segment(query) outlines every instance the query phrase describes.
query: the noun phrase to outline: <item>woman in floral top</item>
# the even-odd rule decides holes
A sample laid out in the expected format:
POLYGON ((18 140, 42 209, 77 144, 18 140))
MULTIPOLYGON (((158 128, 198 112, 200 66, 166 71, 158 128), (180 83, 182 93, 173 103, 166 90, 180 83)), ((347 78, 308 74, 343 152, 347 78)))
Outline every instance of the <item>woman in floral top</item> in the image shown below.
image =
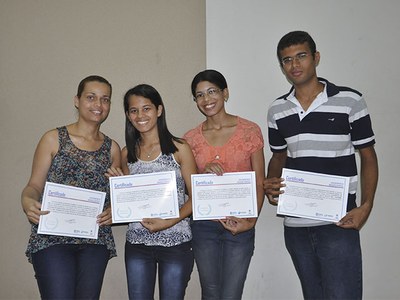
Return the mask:
MULTIPOLYGON (((214 70, 205 70, 194 77, 191 88, 194 99, 200 112, 206 116, 206 120, 198 126, 186 133, 184 137, 191 147, 194 155, 199 173, 213 173, 219 175, 229 172, 255 171, 256 179, 258 208, 260 212, 264 199, 263 184, 265 170, 263 150, 263 138, 259 126, 251 121, 227 113, 225 109, 225 103, 228 99, 229 93, 226 81, 222 74, 214 70)), ((199 221, 194 221, 192 225, 193 247, 196 264, 199 272, 202 291, 202 299, 241 299, 248 268, 254 251, 254 242, 256 218, 245 218, 227 217, 223 220, 199 221)))
POLYGON ((104 274, 109 258, 116 256, 114 241, 110 225, 112 220, 109 202, 109 188, 108 179, 105 174, 110 166, 120 167, 120 146, 100 131, 100 126, 107 118, 110 110, 111 86, 107 80, 99 76, 90 76, 80 81, 77 94, 73 100, 78 113, 78 121, 72 124, 51 130, 44 134, 38 145, 34 156, 31 177, 21 196, 22 206, 25 213, 32 226, 31 235, 26 253, 33 266, 42 299, 99 299, 104 274), (44 186, 46 181, 100 191, 107 193, 104 210, 97 218, 100 226, 97 239, 91 239, 39 234, 37 232, 40 216, 50 213, 49 211, 41 211, 41 203, 44 186))

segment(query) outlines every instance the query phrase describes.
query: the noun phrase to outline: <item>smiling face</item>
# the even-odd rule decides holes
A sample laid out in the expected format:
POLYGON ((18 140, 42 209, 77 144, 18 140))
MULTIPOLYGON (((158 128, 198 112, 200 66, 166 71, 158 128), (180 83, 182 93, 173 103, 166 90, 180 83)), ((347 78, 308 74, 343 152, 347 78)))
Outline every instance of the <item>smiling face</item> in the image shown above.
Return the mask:
POLYGON ((207 117, 211 117, 220 113, 221 112, 225 112, 224 102, 228 97, 228 89, 226 88, 222 90, 216 85, 210 82, 206 81, 202 81, 197 84, 195 91, 195 97, 197 106, 200 111, 207 117))
POLYGON ((131 95, 128 100, 129 105, 128 110, 126 114, 131 123, 140 133, 144 133, 153 130, 157 130, 157 118, 161 115, 162 111, 162 106, 159 104, 158 109, 151 101, 151 100, 142 96, 135 95, 131 95))
POLYGON ((283 61, 289 61, 289 63, 284 64, 283 63, 281 67, 283 72, 289 81, 296 87, 302 86, 314 80, 317 80, 316 67, 318 65, 320 58, 319 52, 315 52, 313 56, 307 42, 287 47, 280 51, 280 56, 283 61))
POLYGON ((91 81, 86 83, 82 92, 80 96, 75 96, 74 101, 75 106, 79 112, 79 118, 89 121, 100 123, 104 122, 107 118, 110 111, 111 97, 111 90, 108 84, 100 82, 95 81, 91 81))

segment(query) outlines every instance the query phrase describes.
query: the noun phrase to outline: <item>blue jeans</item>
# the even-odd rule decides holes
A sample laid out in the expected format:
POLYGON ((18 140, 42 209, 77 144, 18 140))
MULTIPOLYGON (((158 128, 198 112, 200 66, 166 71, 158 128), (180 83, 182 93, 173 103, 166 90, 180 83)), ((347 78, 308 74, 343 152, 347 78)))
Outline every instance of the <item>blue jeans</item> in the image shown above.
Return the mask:
POLYGON ((169 299, 174 300, 184 299, 185 291, 190 278, 194 263, 192 248, 190 242, 184 243, 180 245, 170 247, 154 246, 146 246, 142 244, 132 244, 126 241, 125 248, 125 262, 128 286, 129 299, 145 300, 150 299, 154 299, 154 292, 156 280, 157 266, 158 264, 159 295, 161 300, 165 300, 169 299))
POLYGON ((284 231, 286 247, 292 258, 296 270, 301 282, 304 299, 344 299, 362 299, 362 263, 359 233, 357 230, 340 228, 335 225, 323 225, 325 226, 305 227, 289 227, 285 226, 284 231))
POLYGON ((109 250, 104 245, 90 245, 86 244, 80 245, 69 244, 71 245, 62 244, 51 246, 32 254, 32 261, 37 281, 42 299, 99 299, 102 284, 105 271, 109 258, 109 250))
POLYGON ((254 252, 255 231, 254 228, 246 232, 234 236, 222 226, 219 222, 209 221, 194 221, 192 225, 193 241, 192 240, 196 264, 198 268, 202 292, 202 299, 241 299, 244 286, 251 258, 254 252))

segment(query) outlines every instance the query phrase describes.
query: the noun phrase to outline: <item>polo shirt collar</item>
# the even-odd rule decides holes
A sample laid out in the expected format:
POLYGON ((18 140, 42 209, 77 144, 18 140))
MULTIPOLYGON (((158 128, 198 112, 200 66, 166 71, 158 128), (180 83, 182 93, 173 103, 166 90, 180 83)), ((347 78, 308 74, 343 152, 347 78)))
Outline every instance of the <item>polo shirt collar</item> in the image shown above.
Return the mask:
MULTIPOLYGON (((327 97, 331 97, 339 93, 340 92, 337 86, 331 83, 327 80, 321 77, 318 77, 318 80, 323 83, 325 84, 326 93, 327 97)), ((286 100, 291 100, 288 98, 294 97, 294 91, 295 93, 294 86, 292 86, 289 92, 280 98, 284 98, 286 100)))
POLYGON ((291 102, 296 106, 296 110, 301 121, 304 118, 310 113, 328 101, 328 88, 329 90, 328 82, 323 80, 319 81, 324 84, 324 88, 322 92, 319 94, 317 96, 310 106, 307 110, 308 111, 304 111, 301 105, 298 100, 295 96, 295 90, 291 88, 291 92, 286 96, 286 100, 290 101, 291 102))

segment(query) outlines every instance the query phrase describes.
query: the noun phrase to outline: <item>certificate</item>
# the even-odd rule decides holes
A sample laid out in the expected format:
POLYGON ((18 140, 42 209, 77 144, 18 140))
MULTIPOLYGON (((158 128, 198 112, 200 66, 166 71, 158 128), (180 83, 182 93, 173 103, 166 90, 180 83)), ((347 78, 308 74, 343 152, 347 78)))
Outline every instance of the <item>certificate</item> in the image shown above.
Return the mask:
POLYGON ((175 171, 160 172, 112 177, 110 179, 110 191, 113 223, 123 223, 127 222, 140 221, 144 218, 159 218, 166 219, 179 217, 179 206, 178 202, 176 178, 175 171))
POLYGON ((221 177, 214 174, 199 174, 191 175, 193 219, 198 220, 222 219, 228 216, 233 216, 241 218, 246 218, 257 217, 258 213, 257 200, 257 195, 255 179, 255 172, 236 172, 234 173, 224 173, 221 177))
POLYGON ((82 238, 97 239, 99 226, 97 222, 97 216, 102 213, 105 199, 106 193, 98 191, 86 189, 54 183, 46 182, 42 199, 41 211, 49 211, 49 214, 40 216, 38 228, 38 234, 42 234, 75 237, 82 238))
POLYGON ((282 176, 286 185, 284 188, 284 193, 279 195, 277 214, 282 215, 292 216, 312 219, 331 222, 338 222, 346 213, 349 184, 349 177, 338 176, 287 169, 283 168, 282 176))

